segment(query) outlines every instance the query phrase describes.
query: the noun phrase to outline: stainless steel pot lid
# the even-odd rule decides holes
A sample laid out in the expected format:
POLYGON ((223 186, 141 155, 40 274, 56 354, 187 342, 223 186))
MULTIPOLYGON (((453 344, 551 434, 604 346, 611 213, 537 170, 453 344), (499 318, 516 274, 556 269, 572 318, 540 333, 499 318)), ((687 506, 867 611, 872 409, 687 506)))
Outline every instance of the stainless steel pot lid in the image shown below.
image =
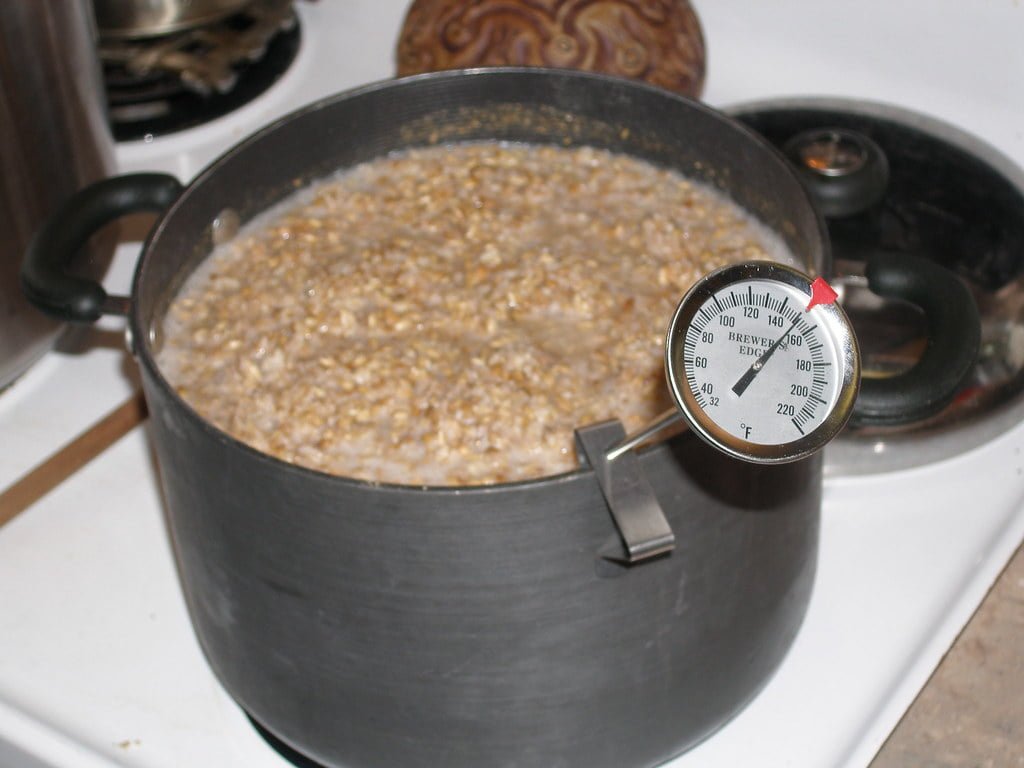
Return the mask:
POLYGON ((865 258, 881 251, 922 255, 952 270, 971 290, 982 316, 982 340, 978 361, 959 396, 939 414, 918 423, 889 427, 849 425, 826 451, 826 472, 832 475, 893 471, 945 459, 984 443, 1018 423, 1024 412, 1024 174, 1011 160, 975 137, 938 120, 885 104, 828 98, 797 98, 752 102, 725 110, 763 135, 805 171, 827 221, 835 263, 834 281, 859 338, 865 377, 884 377, 911 369, 929 340, 923 315, 910 305, 878 298, 866 290, 862 274, 865 258))

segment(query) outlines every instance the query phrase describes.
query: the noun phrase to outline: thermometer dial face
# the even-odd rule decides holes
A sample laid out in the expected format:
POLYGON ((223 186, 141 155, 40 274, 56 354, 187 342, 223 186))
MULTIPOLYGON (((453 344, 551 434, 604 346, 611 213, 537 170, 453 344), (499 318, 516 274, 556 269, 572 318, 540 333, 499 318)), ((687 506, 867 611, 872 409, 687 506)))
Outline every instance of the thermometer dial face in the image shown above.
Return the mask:
POLYGON ((672 394, 691 427, 704 439, 730 455, 758 463, 777 463, 796 460, 817 451, 836 435, 849 418, 860 381, 859 353, 850 324, 829 286, 781 264, 752 262, 724 268, 705 277, 685 296, 676 311, 667 336, 667 373, 672 394))

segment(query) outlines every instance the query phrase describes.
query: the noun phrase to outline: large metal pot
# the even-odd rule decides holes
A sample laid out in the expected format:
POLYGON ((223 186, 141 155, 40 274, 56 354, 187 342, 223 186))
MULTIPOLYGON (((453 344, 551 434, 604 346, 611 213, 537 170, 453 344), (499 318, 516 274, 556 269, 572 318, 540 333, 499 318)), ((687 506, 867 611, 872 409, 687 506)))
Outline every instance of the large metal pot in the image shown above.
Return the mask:
MULTIPOLYGON (((27 302, 19 286, 18 272, 32 234, 54 210, 77 190, 107 175, 113 169, 113 142, 105 119, 103 90, 88 2, 41 3, 30 0, 14 0, 4 5, 0 18, 0 168, 0 328, 0 390, 9 384, 53 346, 64 325, 44 316, 27 302)), ((105 272, 113 246, 109 237, 83 250, 76 259, 75 270, 97 279, 105 272)))
POLYGON ((784 465, 749 465, 721 455, 688 433, 639 454, 638 462, 676 536, 673 553, 626 567, 600 555, 618 534, 592 468, 532 481, 476 488, 423 488, 365 483, 302 469, 251 450, 210 425, 178 397, 154 363, 162 314, 177 288, 209 251, 224 221, 249 219, 316 178, 398 148, 437 142, 489 138, 596 145, 634 154, 711 182, 778 232, 811 272, 828 270, 824 224, 785 159, 749 130, 709 108, 657 89, 607 77, 545 70, 487 70, 434 74, 374 85, 314 104, 268 127, 224 155, 184 190, 169 176, 136 176, 99 185, 58 217, 56 241, 46 240, 26 268, 26 284, 36 301, 65 316, 94 319, 110 302, 98 286, 61 277, 62 249, 105 219, 136 208, 166 209, 144 248, 130 301, 130 328, 149 406, 175 552, 192 621, 213 671, 239 704, 270 733, 320 763, 333 766, 649 766, 663 762, 717 730, 763 686, 788 650, 805 612, 816 566, 822 463, 817 456, 784 465))

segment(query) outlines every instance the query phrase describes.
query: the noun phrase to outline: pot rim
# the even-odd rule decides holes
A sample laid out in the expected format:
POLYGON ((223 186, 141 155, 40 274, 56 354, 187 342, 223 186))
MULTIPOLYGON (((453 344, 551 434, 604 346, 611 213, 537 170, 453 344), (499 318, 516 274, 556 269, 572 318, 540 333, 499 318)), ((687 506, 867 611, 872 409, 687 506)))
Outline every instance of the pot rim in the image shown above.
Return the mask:
MULTIPOLYGON (((779 150, 757 133, 725 112, 681 94, 640 81, 612 75, 569 69, 520 67, 482 67, 436 71, 372 82, 322 97, 277 118, 244 137, 212 160, 186 185, 181 193, 161 215, 145 239, 132 281, 129 321, 133 355, 163 392, 182 408, 186 414, 212 436, 237 448, 275 469, 363 488, 394 492, 422 491, 434 495, 482 495, 540 488, 577 481, 594 473, 593 467, 587 464, 551 475, 484 485, 427 485, 372 481, 335 474, 289 462, 259 450, 234 437, 205 418, 180 396, 156 363, 152 348, 156 329, 144 325, 138 298, 144 271, 154 243, 159 240, 176 212, 187 203, 191 195, 233 158, 248 151, 262 140, 297 119, 341 102, 422 82, 457 80, 469 77, 485 79, 517 77, 546 78, 625 85, 629 88, 648 92, 668 101, 676 101, 725 123, 769 156, 776 158, 783 173, 791 177, 798 189, 800 204, 813 219, 816 244, 820 247, 821 265, 817 272, 828 278, 832 270, 832 258, 825 221, 793 169, 779 150)), ((668 449, 667 440, 636 449, 641 456, 668 449)), ((761 221, 755 212, 747 210, 751 215, 761 221)), ((815 270, 814 265, 804 265, 806 269, 815 270)))

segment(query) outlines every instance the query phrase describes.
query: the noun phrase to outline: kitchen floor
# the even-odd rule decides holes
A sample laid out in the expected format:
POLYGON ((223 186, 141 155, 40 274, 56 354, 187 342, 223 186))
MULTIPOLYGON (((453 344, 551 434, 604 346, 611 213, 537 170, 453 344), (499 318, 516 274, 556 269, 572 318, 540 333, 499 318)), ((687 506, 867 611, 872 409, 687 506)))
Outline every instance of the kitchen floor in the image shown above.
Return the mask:
POLYGON ((909 766, 927 766, 931 768, 1010 768, 1024 765, 1024 550, 1021 546, 983 603, 872 763, 870 768, 905 768, 909 766))

